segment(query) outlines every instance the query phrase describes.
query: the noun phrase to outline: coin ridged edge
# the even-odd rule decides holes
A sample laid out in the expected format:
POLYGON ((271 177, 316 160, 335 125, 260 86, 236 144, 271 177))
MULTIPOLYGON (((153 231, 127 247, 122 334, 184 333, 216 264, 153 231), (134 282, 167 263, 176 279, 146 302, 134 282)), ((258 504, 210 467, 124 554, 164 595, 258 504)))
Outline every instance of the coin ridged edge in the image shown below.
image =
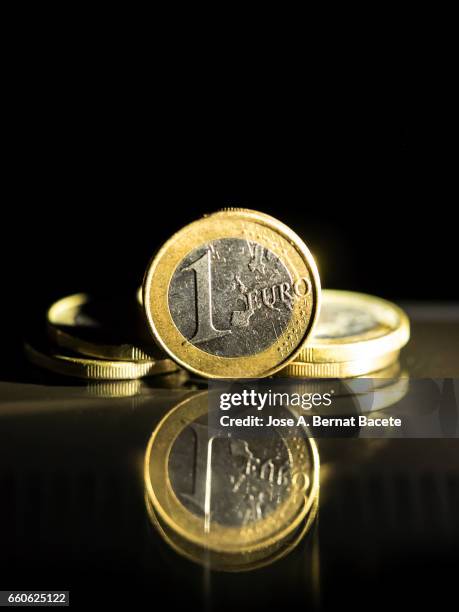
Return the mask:
POLYGON ((131 380, 151 375, 174 371, 178 367, 171 361, 167 360, 167 363, 160 363, 152 361, 148 362, 131 363, 126 361, 107 361, 66 356, 57 354, 45 354, 26 342, 24 346, 26 355, 31 362, 46 369, 62 375, 91 380, 131 380))
POLYGON ((279 372, 275 375, 281 377, 308 378, 344 378, 361 376, 375 372, 392 364, 398 359, 399 352, 395 351, 378 357, 374 359, 354 360, 354 361, 330 363, 310 363, 297 361, 292 362, 279 372))

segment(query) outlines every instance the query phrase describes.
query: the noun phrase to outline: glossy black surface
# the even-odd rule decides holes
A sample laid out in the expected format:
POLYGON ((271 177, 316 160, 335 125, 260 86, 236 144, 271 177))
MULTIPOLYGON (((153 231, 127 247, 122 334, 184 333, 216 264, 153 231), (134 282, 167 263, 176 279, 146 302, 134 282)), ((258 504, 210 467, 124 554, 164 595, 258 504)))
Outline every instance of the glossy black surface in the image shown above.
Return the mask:
MULTIPOLYGON (((179 604, 186 610, 287 609, 335 609, 339 606, 367 609, 406 604, 411 606, 455 595, 459 553, 459 440, 320 440, 322 483, 319 521, 311 533, 290 556, 264 569, 237 575, 212 572, 178 557, 153 531, 146 516, 143 494, 143 459, 147 442, 160 417, 190 390, 161 388, 155 379, 141 385, 89 386, 49 375, 26 364, 18 351, 9 362, 3 361, 0 388, 0 582, 3 589, 69 589, 72 606, 108 601, 142 609, 162 609, 179 604), (134 393, 126 397, 103 397, 107 394, 134 393)), ((459 377, 459 318, 454 307, 446 317, 433 307, 421 311, 413 309, 412 341, 403 352, 402 363, 414 377, 459 377)))

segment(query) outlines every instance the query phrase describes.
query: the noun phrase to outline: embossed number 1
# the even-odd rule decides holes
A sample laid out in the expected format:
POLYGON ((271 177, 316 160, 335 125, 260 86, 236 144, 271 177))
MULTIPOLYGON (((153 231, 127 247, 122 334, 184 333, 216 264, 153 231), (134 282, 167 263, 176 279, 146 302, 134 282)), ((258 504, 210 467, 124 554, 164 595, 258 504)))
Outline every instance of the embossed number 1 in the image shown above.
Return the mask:
POLYGON ((211 266, 211 254, 208 249, 205 254, 197 260, 190 266, 183 270, 184 272, 190 270, 194 271, 195 275, 196 299, 197 321, 196 331, 194 335, 190 340, 195 344, 201 343, 225 336, 231 333, 231 330, 217 330, 213 324, 212 311, 212 289, 211 266))

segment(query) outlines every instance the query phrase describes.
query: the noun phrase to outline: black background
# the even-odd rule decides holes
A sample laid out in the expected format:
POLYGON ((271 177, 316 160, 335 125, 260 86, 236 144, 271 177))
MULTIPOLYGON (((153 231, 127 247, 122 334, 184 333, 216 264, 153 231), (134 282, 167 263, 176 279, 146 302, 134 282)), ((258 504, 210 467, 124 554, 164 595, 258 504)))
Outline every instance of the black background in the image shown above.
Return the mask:
POLYGON ((13 133, 5 172, 10 189, 4 199, 2 243, 3 276, 6 286, 3 301, 12 316, 30 313, 31 305, 43 304, 69 291, 95 291, 110 294, 134 290, 140 283, 147 264, 156 247, 174 231, 204 213, 227 205, 246 206, 273 214, 299 232, 317 258, 324 286, 370 292, 387 298, 440 300, 457 298, 455 263, 457 193, 453 153, 455 134, 445 101, 428 104, 395 83, 393 92, 355 90, 341 100, 334 96, 317 99, 313 108, 304 107, 295 95, 278 106, 233 95, 220 99, 178 95, 165 91, 154 102, 135 87, 128 97, 125 90, 117 92, 106 83, 88 80, 84 89, 64 74, 59 84, 37 78, 33 104, 28 97, 18 96, 13 133))
POLYGON ((307 104, 297 90, 288 90, 280 101, 259 91, 255 98, 224 89, 206 97, 205 90, 156 89, 156 97, 136 73, 127 89, 117 86, 117 75, 78 74, 63 69, 59 74, 32 63, 27 72, 10 92, 12 130, 7 145, 1 250, 3 341, 12 355, 18 352, 23 334, 50 302, 68 293, 86 291, 110 296, 133 293, 140 284, 147 264, 156 248, 176 230, 206 212, 233 205, 259 209, 280 218, 302 236, 317 259, 323 287, 362 291, 397 300, 452 300, 458 297, 456 275, 457 194, 454 148, 457 133, 447 93, 426 96, 401 79, 386 90, 382 84, 347 83, 347 89, 320 91, 307 104))

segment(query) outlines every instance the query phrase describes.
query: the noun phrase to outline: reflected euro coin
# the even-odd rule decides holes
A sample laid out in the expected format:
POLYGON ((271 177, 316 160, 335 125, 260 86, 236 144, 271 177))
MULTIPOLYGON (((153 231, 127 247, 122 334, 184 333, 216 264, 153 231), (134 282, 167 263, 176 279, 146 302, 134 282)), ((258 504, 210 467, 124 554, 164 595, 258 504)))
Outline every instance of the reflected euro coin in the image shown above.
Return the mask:
POLYGON ((310 515, 319 493, 319 458, 315 442, 302 431, 295 436, 283 436, 280 430, 273 430, 261 437, 242 438, 213 432, 208 425, 208 392, 201 392, 184 400, 168 413, 158 425, 149 442, 145 458, 145 487, 149 508, 163 532, 182 550, 192 551, 189 556, 201 562, 206 559, 222 567, 238 568, 242 565, 262 562, 293 542, 310 515))

